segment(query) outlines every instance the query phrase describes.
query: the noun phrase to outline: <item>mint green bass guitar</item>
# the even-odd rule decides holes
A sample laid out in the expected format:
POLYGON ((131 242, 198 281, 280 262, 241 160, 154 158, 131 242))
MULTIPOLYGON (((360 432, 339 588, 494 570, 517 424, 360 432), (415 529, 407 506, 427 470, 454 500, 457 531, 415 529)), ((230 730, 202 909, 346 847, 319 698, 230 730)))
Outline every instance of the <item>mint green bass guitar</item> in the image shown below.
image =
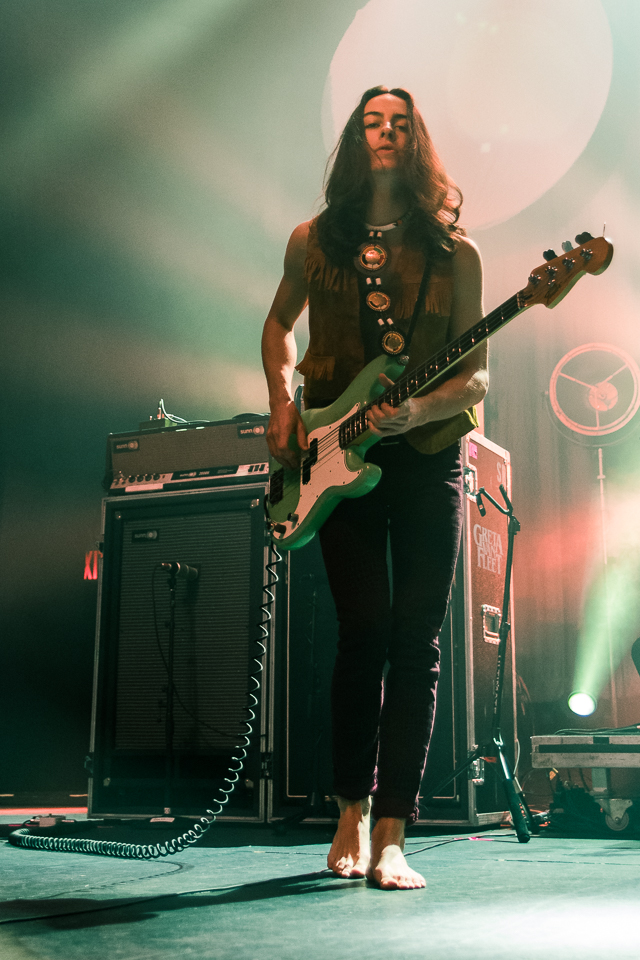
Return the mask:
POLYGON ((308 543, 343 497, 360 497, 374 488, 380 479, 381 468, 364 460, 365 452, 381 438, 368 431, 366 413, 375 404, 386 402, 394 408, 431 386, 452 367, 517 315, 537 303, 553 308, 583 275, 604 273, 613 257, 613 245, 603 237, 594 239, 587 232, 576 236, 577 248, 563 243, 564 256, 549 259, 530 274, 527 286, 509 299, 427 361, 409 372, 405 372, 406 359, 382 355, 368 364, 334 403, 325 408, 307 410, 301 415, 309 438, 309 449, 296 470, 287 469, 272 461, 265 507, 268 527, 275 544, 286 550, 296 549, 308 543), (385 390, 378 380, 380 372, 396 382, 385 390))

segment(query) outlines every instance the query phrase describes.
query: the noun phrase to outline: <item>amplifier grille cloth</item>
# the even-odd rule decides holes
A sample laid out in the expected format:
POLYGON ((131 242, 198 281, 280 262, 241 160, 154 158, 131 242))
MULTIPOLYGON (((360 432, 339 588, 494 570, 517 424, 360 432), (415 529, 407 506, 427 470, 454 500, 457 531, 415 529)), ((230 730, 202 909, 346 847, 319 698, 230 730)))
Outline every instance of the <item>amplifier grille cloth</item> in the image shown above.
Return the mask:
MULTIPOLYGON (((237 743, 246 716, 249 652, 256 635, 257 610, 251 605, 251 518, 246 510, 156 518, 152 522, 124 520, 120 599, 115 738, 116 750, 164 750, 167 672, 158 651, 153 622, 152 574, 156 563, 174 560, 201 567, 198 581, 177 580, 174 661, 175 688, 187 708, 201 723, 189 716, 174 696, 175 750, 228 751, 237 743), (157 541, 133 541, 133 532, 152 528, 158 531, 157 541)), ((156 615, 161 645, 166 658, 168 646, 169 594, 166 572, 155 574, 156 615)))

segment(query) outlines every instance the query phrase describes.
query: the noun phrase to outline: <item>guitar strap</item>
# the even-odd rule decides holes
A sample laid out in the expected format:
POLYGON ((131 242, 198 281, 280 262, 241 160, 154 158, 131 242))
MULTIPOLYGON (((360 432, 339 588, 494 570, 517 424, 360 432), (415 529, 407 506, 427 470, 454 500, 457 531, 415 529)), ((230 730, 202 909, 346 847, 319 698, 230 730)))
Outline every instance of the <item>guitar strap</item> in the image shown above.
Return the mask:
POLYGON ((432 264, 429 260, 425 258, 425 264, 416 301, 411 319, 410 324, 405 340, 405 349, 408 353, 413 334, 415 329, 420 312, 421 305, 424 301, 432 270, 432 264))

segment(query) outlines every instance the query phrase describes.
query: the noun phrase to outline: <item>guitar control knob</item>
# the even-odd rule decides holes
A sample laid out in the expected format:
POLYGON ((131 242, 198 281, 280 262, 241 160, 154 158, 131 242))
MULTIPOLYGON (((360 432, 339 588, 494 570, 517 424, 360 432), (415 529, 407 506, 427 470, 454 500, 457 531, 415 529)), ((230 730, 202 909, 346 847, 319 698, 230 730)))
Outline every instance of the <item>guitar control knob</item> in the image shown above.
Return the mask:
POLYGON ((550 261, 554 259, 556 259, 557 255, 555 251, 552 249, 550 249, 543 252, 543 255, 546 261, 550 261))

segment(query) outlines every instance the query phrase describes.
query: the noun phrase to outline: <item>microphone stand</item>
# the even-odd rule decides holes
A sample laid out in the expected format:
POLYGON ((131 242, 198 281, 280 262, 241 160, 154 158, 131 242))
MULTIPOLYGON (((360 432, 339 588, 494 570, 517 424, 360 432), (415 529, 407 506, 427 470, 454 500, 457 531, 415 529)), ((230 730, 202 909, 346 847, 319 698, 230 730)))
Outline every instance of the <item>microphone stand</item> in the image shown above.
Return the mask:
POLYGON ((505 753, 501 729, 502 700, 507 644, 510 631, 509 612, 511 575, 513 556, 513 543, 516 535, 520 530, 520 524, 513 512, 513 507, 502 483, 499 488, 506 506, 502 506, 482 487, 476 492, 476 500, 481 516, 487 515, 482 500, 483 496, 508 518, 508 541, 503 598, 494 689, 492 721, 489 739, 477 747, 421 802, 426 806, 442 789, 471 767, 481 758, 495 763, 502 782, 515 831, 519 842, 524 843, 529 841, 532 833, 538 833, 538 827, 527 805, 524 794, 511 768, 505 753))

